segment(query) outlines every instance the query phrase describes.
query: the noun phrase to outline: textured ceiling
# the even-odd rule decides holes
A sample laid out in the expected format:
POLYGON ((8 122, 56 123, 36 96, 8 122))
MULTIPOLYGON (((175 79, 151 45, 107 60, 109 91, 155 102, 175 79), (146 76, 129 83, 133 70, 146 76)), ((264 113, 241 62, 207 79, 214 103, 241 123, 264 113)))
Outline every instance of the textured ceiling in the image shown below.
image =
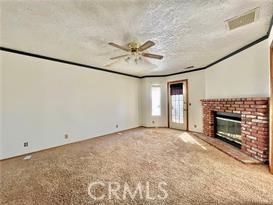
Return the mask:
POLYGON ((140 42, 151 40, 157 44, 146 51, 164 55, 164 60, 152 60, 136 65, 121 61, 107 69, 140 76, 165 74, 179 72, 184 68, 192 65, 196 68, 205 66, 246 45, 265 35, 269 27, 271 17, 273 13, 273 0, 195 0, 191 1, 185 0, 137 0, 133 1, 127 0, 74 0, 45 0, 27 0, 21 1, 1 0, 1 46, 47 56, 103 68, 107 64, 111 62, 108 58, 125 53, 121 50, 109 46, 107 42, 113 42, 123 45, 133 40, 140 42), (231 31, 227 30, 224 21, 260 6, 260 16, 258 21, 248 25, 231 31))

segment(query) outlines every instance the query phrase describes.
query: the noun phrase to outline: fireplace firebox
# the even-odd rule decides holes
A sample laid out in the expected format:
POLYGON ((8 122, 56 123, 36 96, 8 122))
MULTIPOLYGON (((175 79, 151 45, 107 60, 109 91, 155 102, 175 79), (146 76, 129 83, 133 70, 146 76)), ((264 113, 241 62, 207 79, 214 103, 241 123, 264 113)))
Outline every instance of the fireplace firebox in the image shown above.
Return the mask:
POLYGON ((220 139, 230 144, 239 148, 241 148, 242 141, 241 132, 241 115, 236 113, 220 112, 216 112, 214 116, 215 116, 215 137, 220 139))
POLYGON ((206 136, 211 137, 217 137, 228 142, 235 143, 234 145, 241 147, 241 151, 248 155, 253 157, 263 162, 268 162, 269 142, 269 102, 268 98, 240 98, 218 99, 201 99, 203 108, 203 131, 206 136))

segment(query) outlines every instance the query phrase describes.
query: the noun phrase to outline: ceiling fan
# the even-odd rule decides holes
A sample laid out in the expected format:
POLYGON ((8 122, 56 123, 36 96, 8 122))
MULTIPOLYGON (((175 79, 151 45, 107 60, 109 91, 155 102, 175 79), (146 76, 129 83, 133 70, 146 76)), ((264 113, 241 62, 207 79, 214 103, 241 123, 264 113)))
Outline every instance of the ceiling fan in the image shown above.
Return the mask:
MULTIPOLYGON (((127 46, 122 46, 115 43, 109 42, 108 44, 114 47, 122 50, 128 52, 127 54, 122 55, 110 58, 110 60, 114 60, 119 59, 117 60, 123 59, 127 62, 131 61, 132 59, 137 65, 139 61, 143 61, 144 59, 141 57, 151 58, 160 60, 164 58, 163 57, 162 55, 153 54, 145 52, 142 51, 144 51, 151 47, 155 45, 155 43, 154 42, 149 40, 150 41, 146 41, 145 43, 141 45, 137 42, 131 42, 126 45, 127 46)), ((112 63, 110 63, 110 64, 106 66, 110 66, 114 64, 112 63)))

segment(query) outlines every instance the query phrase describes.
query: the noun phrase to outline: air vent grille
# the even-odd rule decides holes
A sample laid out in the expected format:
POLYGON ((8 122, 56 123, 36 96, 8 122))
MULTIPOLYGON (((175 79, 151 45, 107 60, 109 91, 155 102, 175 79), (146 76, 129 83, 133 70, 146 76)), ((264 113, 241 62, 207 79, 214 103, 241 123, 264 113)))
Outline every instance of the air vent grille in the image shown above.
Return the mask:
POLYGON ((256 20, 257 20, 259 13, 259 8, 256 8, 243 14, 239 16, 237 16, 233 18, 226 21, 226 24, 229 30, 232 30, 246 25, 252 23, 256 20))

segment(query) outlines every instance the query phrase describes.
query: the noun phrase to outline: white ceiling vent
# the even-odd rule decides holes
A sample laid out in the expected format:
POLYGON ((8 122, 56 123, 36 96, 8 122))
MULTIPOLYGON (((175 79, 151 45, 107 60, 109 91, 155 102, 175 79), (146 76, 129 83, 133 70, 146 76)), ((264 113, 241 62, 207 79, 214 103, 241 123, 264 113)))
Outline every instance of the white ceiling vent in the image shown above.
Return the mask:
POLYGON ((226 25, 228 29, 228 30, 232 30, 246 25, 252 23, 258 19, 259 13, 259 8, 256 8, 243 14, 239 16, 237 16, 225 21, 226 25))

